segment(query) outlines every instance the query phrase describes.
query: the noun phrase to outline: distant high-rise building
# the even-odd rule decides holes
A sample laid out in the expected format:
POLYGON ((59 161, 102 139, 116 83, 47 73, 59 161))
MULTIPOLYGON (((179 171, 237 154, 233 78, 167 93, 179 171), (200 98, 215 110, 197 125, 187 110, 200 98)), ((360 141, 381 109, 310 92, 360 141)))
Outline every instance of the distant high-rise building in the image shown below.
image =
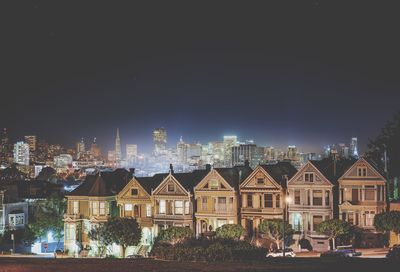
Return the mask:
POLYGON ((110 150, 109 152, 108 150, 107 159, 109 163, 113 163, 114 165, 115 161, 115 152, 114 150, 110 150))
POLYGON ((83 155, 85 152, 85 147, 84 138, 81 138, 81 141, 76 143, 76 153, 77 159, 80 159, 83 155))
POLYGON ((21 165, 29 165, 29 145, 21 140, 14 145, 14 162, 21 165))
POLYGON ((354 158, 358 158, 359 157, 358 150, 358 141, 357 137, 353 137, 351 140, 350 147, 350 156, 354 158))
POLYGON ((121 161, 122 156, 121 152, 120 137, 119 133, 119 129, 118 127, 116 132, 115 147, 115 161, 118 166, 121 161))
POLYGON ((90 149, 92 157, 96 159, 100 159, 102 155, 101 154, 101 148, 97 145, 96 140, 96 136, 93 140, 93 142, 91 146, 91 149, 90 149))
POLYGON ((232 147, 237 145, 237 136, 231 135, 233 136, 225 136, 223 137, 224 151, 224 166, 226 167, 230 167, 233 165, 232 162, 232 147))
POLYGON ((348 147, 343 143, 339 143, 338 148, 338 153, 339 157, 344 158, 349 158, 349 147, 348 147))
POLYGON ((177 156, 178 162, 182 164, 186 164, 187 162, 187 145, 183 140, 182 135, 177 143, 177 156))
POLYGON ((71 155, 67 154, 60 154, 59 156, 55 156, 54 159, 54 163, 55 167, 60 168, 66 168, 70 166, 72 166, 73 159, 71 155))
POLYGON ((0 163, 4 162, 8 163, 10 161, 10 157, 12 157, 12 146, 10 143, 7 131, 6 127, 5 129, 4 127, 3 131, 0 144, 0 163))
POLYGON ((258 155, 257 150, 257 146, 254 144, 241 144, 233 146, 232 147, 232 165, 244 165, 246 160, 247 161, 249 162, 251 167, 255 167, 258 164, 260 157, 256 155, 258 155))
POLYGON ((156 156, 161 155, 166 153, 167 135, 167 131, 163 128, 158 128, 153 131, 154 155, 156 156))
POLYGON ((35 161, 35 158, 37 146, 37 137, 33 135, 29 136, 25 136, 25 141, 29 146, 30 155, 30 159, 31 161, 35 161))
POLYGON ((211 155, 213 167, 222 167, 224 164, 224 143, 221 141, 214 141, 209 143, 209 152, 211 155))
POLYGON ((297 147, 293 145, 289 145, 287 151, 286 158, 290 160, 298 160, 298 156, 297 147))
POLYGON ((138 154, 137 151, 137 145, 135 144, 127 144, 126 147, 126 160, 130 166, 134 163, 136 163, 138 154))
POLYGON ((264 160, 267 161, 271 161, 276 160, 277 156, 276 155, 275 148, 271 146, 267 147, 265 147, 264 150, 264 160))

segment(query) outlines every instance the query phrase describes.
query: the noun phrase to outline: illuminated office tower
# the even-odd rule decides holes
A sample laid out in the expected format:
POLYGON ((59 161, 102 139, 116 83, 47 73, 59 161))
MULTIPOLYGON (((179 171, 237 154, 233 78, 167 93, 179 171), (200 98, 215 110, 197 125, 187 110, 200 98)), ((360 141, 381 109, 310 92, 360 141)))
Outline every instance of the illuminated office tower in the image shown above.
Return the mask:
POLYGON ((292 145, 290 145, 289 147, 288 145, 287 154, 287 159, 292 160, 297 160, 298 156, 297 158, 297 150, 296 146, 292 145))
POLYGON ((156 156, 161 155, 166 153, 167 134, 167 131, 163 128, 158 128, 153 131, 154 155, 156 156))
POLYGON ((179 141, 177 143, 177 154, 178 162, 182 164, 186 164, 187 162, 187 152, 188 148, 187 144, 183 141, 182 136, 181 136, 179 141))
POLYGON ((222 167, 224 164, 224 143, 221 141, 211 141, 213 142, 209 142, 209 153, 211 156, 211 160, 214 167, 222 167))
POLYGON ((81 158, 85 152, 85 147, 84 138, 82 138, 81 141, 76 143, 76 153, 77 159, 81 158))
POLYGON ((3 162, 9 162, 10 158, 12 158, 12 146, 10 143, 7 131, 6 127, 5 129, 4 127, 3 132, 0 144, 0 163, 3 162))
POLYGON ((36 136, 32 135, 30 136, 25 136, 25 142, 29 145, 30 159, 31 161, 35 161, 35 158, 37 146, 37 140, 36 136))
POLYGON ((21 165, 29 165, 29 145, 21 140, 14 145, 14 162, 21 165))
POLYGON ((96 141, 96 137, 93 139, 93 143, 92 143, 90 151, 91 151, 91 155, 96 159, 100 159, 101 157, 101 148, 97 145, 96 141))
POLYGON ((131 165, 136 162, 137 158, 137 145, 135 144, 127 144, 126 147, 126 161, 131 165))
POLYGON ((351 140, 350 147, 350 156, 352 156, 352 157, 357 159, 359 157, 358 150, 358 142, 357 144, 358 140, 357 137, 353 137, 351 140))
POLYGON ((115 161, 117 165, 118 166, 121 160, 121 148, 120 141, 119 128, 117 128, 115 143, 115 161))
POLYGON ((224 153, 224 166, 227 167, 231 167, 232 165, 232 147, 237 145, 237 136, 235 136, 231 135, 233 136, 225 136, 223 137, 224 153))

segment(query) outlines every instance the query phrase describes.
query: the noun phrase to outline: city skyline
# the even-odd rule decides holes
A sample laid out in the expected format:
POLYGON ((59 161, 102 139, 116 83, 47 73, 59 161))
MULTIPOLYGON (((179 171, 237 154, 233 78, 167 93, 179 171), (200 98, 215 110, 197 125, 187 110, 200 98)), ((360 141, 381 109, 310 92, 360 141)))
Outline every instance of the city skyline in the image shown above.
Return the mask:
MULTIPOLYGON (((343 5, 339 3, 320 3, 316 2, 297 3, 289 10, 286 5, 270 4, 266 10, 242 9, 241 5, 232 7, 232 12, 228 14, 223 10, 205 11, 199 8, 189 14, 173 10, 169 12, 141 12, 152 8, 145 5, 132 4, 113 19, 107 6, 97 5, 97 11, 89 18, 86 13, 77 11, 73 5, 65 4, 62 9, 53 9, 53 5, 37 4, 24 6, 25 13, 14 13, 10 21, 31 22, 27 24, 13 24, 13 29, 4 33, 3 79, 0 86, 5 103, 0 108, 0 127, 7 127, 12 135, 37 135, 50 141, 70 145, 82 137, 86 139, 97 137, 99 144, 111 148, 116 127, 121 128, 121 141, 134 142, 147 151, 150 145, 146 141, 154 127, 166 127, 170 132, 170 139, 184 138, 203 142, 234 133, 243 139, 250 138, 261 144, 286 146, 292 144, 309 148, 344 141, 356 135, 363 152, 369 138, 374 138, 398 109, 400 83, 398 76, 399 44, 393 35, 384 35, 397 32, 396 25, 386 20, 370 19, 380 14, 374 5, 367 4, 355 23, 353 15, 359 10, 357 5, 343 5), (372 31, 356 31, 361 27, 372 31), (203 17, 204 11, 208 14, 206 22, 203 17), (70 23, 71 13, 75 19, 70 23)), ((382 7, 389 14, 394 10, 382 7)))

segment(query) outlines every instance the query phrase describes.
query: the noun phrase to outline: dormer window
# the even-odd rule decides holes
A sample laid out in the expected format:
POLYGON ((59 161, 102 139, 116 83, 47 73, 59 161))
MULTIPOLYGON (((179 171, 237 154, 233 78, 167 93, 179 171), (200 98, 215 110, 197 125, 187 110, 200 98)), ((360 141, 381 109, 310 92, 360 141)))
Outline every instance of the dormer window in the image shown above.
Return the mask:
POLYGON ((132 188, 131 191, 131 195, 133 196, 137 196, 138 194, 138 189, 136 188, 132 188))
POLYGON ((259 184, 264 184, 264 179, 262 178, 257 178, 256 183, 259 184))
POLYGON ((357 170, 357 176, 364 177, 368 176, 367 175, 367 167, 358 167, 357 170))
POLYGON ((175 191, 175 187, 174 184, 168 184, 167 190, 169 191, 167 192, 174 192, 175 191))
POLYGON ((213 190, 217 190, 218 188, 218 180, 211 180, 210 183, 210 188, 213 190))
POLYGON ((305 182, 314 182, 314 173, 306 173, 305 172, 304 177, 305 182))

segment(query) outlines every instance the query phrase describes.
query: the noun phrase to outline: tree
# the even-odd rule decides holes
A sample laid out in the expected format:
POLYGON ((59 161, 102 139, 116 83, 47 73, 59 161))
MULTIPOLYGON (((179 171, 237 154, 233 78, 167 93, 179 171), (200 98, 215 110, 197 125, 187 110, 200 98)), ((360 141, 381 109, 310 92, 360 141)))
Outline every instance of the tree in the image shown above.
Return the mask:
POLYGON ((118 217, 114 218, 109 218, 108 221, 99 226, 89 233, 89 237, 94 240, 98 241, 99 244, 109 245, 113 243, 120 245, 122 249, 122 257, 125 257, 126 248, 129 246, 137 246, 140 242, 142 233, 140 228, 136 220, 132 218, 121 218, 118 217))
POLYGON ((329 236, 329 240, 332 240, 333 249, 335 249, 336 248, 335 241, 338 236, 346 235, 350 233, 352 230, 352 225, 348 222, 337 219, 332 219, 321 222, 317 227, 316 231, 321 234, 325 234, 329 236))
POLYGON ((64 226, 63 218, 66 208, 66 203, 65 199, 57 194, 53 194, 47 199, 43 201, 38 202, 34 208, 33 217, 33 222, 29 226, 30 230, 34 232, 37 238, 41 239, 43 237, 49 232, 52 232, 57 240, 57 247, 63 238, 63 234, 64 226))
POLYGON ((271 239, 275 242, 278 248, 279 249, 282 242, 287 240, 289 237, 293 235, 294 231, 292 228, 291 224, 287 222, 285 222, 285 237, 283 237, 283 228, 284 224, 282 219, 266 219, 261 222, 259 226, 259 231, 265 234, 271 239))
POLYGON ((243 234, 245 230, 244 229, 241 225, 235 224, 225 224, 222 226, 217 228, 216 231, 216 235, 218 238, 231 239, 239 239, 243 234))
POLYGON ((381 169, 384 169, 384 161, 383 159, 385 151, 387 152, 388 164, 387 164, 389 176, 391 178, 400 176, 400 168, 397 166, 400 165, 400 112, 398 112, 382 129, 380 134, 374 139, 369 142, 368 146, 369 150, 367 156, 375 161, 381 169))
POLYGON ((88 235, 90 239, 96 241, 98 246, 100 256, 104 256, 106 252, 107 247, 112 244, 112 239, 110 234, 107 230, 105 224, 99 224, 93 228, 89 231, 88 235))
POLYGON ((385 232, 392 231, 399 235, 400 231, 400 211, 388 211, 390 212, 385 212, 375 215, 374 220, 374 224, 375 228, 379 231, 385 232))
POLYGON ((192 238, 194 235, 193 231, 189 228, 185 227, 175 227, 173 226, 166 229, 163 229, 158 236, 157 239, 160 242, 165 242, 169 243, 173 245, 182 241, 189 238, 192 238))

